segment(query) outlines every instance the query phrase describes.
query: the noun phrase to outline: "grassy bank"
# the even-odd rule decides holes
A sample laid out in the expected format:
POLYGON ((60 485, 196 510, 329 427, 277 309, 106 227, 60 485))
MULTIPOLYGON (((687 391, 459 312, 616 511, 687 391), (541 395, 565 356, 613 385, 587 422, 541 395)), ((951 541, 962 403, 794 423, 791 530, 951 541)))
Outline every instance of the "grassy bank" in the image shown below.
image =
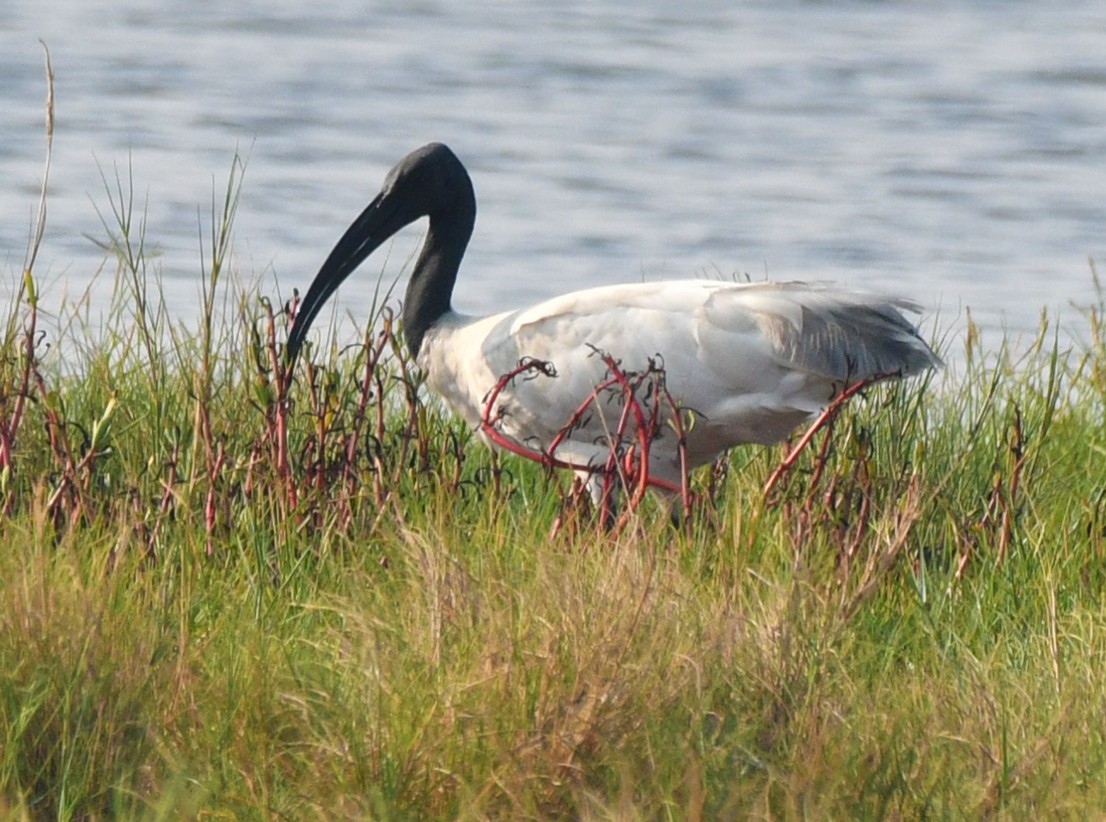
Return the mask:
POLYGON ((211 224, 200 318, 181 325, 166 313, 126 185, 112 188, 107 232, 117 273, 114 303, 102 324, 44 323, 32 269, 4 319, 0 385, 0 810, 15 818, 632 818, 1081 816, 1106 810, 1106 681, 1101 672, 1106 645, 1106 358, 1097 310, 1089 313, 1087 347, 1060 351, 1047 329, 1021 353, 979 350, 974 335, 933 380, 876 388, 852 402, 836 423, 827 449, 811 448, 767 500, 761 488, 781 457, 779 449, 748 448, 695 479, 695 511, 682 531, 648 503, 615 535, 603 533, 563 479, 515 458, 496 460, 422 391, 384 304, 356 346, 313 351, 289 384, 276 366, 287 323, 278 300, 235 283, 227 264, 238 181, 234 176, 211 224))

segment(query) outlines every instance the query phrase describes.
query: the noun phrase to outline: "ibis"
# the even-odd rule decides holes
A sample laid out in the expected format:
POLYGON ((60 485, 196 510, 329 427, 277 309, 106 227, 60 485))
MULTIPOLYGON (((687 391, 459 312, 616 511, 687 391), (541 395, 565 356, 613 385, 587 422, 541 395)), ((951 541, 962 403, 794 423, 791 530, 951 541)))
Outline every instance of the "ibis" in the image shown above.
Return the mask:
POLYGON ((425 239, 411 273, 401 312, 406 345, 433 390, 490 444, 543 455, 577 471, 596 495, 598 470, 609 463, 614 433, 620 430, 632 392, 613 390, 655 384, 662 374, 666 400, 647 409, 655 419, 644 465, 650 485, 671 499, 689 469, 708 464, 737 444, 778 442, 852 386, 865 381, 915 375, 941 363, 905 315, 920 310, 911 300, 802 282, 739 283, 691 279, 598 286, 556 296, 529 307, 481 317, 455 312, 452 294, 477 215, 474 188, 466 168, 449 147, 435 142, 411 152, 387 174, 382 188, 334 246, 302 300, 286 346, 286 363, 292 366, 319 311, 344 280, 389 237, 420 218, 429 218, 425 239), (519 364, 542 363, 540 374, 519 364))

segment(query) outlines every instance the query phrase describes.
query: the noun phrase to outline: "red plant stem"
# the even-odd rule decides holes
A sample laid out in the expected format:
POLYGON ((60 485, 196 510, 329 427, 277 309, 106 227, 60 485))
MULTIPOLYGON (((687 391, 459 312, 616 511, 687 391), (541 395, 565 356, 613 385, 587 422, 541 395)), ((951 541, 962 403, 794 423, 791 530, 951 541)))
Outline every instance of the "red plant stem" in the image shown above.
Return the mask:
POLYGON ((376 345, 370 345, 368 335, 366 333, 366 361, 357 408, 353 418, 357 422, 348 439, 346 446, 346 465, 345 470, 349 472, 349 467, 355 464, 358 445, 362 431, 362 426, 366 417, 367 408, 372 392, 373 376, 377 369, 384 346, 387 340, 387 333, 380 333, 376 345))
POLYGON ((680 492, 682 505, 685 516, 690 515, 692 502, 689 481, 689 468, 687 460, 687 436, 683 426, 682 414, 665 386, 663 392, 664 397, 669 406, 671 413, 671 419, 678 438, 678 451, 680 462, 680 492))
MULTIPOLYGON (((649 430, 639 403, 633 395, 633 388, 613 358, 604 353, 603 360, 613 375, 599 384, 571 415, 566 425, 560 429, 546 450, 538 450, 520 444, 507 436, 497 426, 501 416, 493 412, 498 398, 512 380, 525 373, 536 371, 552 377, 554 373, 549 363, 525 358, 513 369, 501 377, 486 398, 480 429, 485 436, 498 447, 523 458, 539 463, 548 468, 560 468, 591 474, 603 473, 609 478, 617 464, 617 455, 612 453, 606 466, 568 461, 555 455, 558 448, 575 428, 602 391, 617 384, 629 395, 617 433, 623 434, 627 414, 633 414, 642 446, 642 456, 639 462, 637 499, 646 487, 654 487, 676 494, 687 495, 686 481, 678 485, 648 473, 649 430)), ((681 441, 684 435, 680 425, 681 441)), ((681 449, 684 459, 687 454, 681 449)))
MULTIPOLYGON (((638 462, 638 478, 631 500, 631 507, 636 507, 648 486, 649 475, 648 471, 649 449, 652 437, 651 431, 646 429, 645 417, 637 397, 636 386, 632 386, 611 355, 604 353, 602 358, 608 369, 622 390, 625 400, 615 438, 612 442, 616 444, 623 441, 628 415, 633 414, 641 452, 638 462)), ((632 445, 627 454, 623 469, 627 477, 633 473, 632 445)), ((616 448, 612 446, 609 454, 607 477, 612 476, 614 463, 617 457, 616 448)), ((639 386, 641 381, 640 376, 638 380, 639 386)))
POLYGON ((878 374, 870 378, 858 381, 852 384, 835 397, 831 402, 817 417, 795 446, 774 470, 765 484, 763 493, 766 497, 774 488, 784 473, 790 469, 804 449, 808 447, 815 434, 833 418, 848 399, 865 388, 892 375, 878 374))
POLYGON ((210 471, 208 492, 205 504, 205 528, 207 532, 207 553, 210 557, 214 553, 213 537, 216 521, 216 500, 215 485, 225 461, 225 452, 221 441, 215 449, 215 456, 210 471))
MULTIPOLYGON (((598 398, 599 393, 617 383, 613 377, 597 385, 585 401, 576 409, 567 422, 559 431, 550 444, 548 450, 549 454, 553 454, 571 432, 576 429, 587 410, 598 398)), ((497 386, 496 397, 503 387, 497 386)))
MULTIPOLYGON (((291 369, 284 366, 276 340, 276 319, 270 303, 266 302, 269 366, 273 379, 275 394, 272 410, 274 442, 277 473, 286 489, 290 508, 297 508, 298 496, 289 457, 288 438, 288 415, 289 409, 288 390, 292 377, 291 369)), ((298 293, 294 296, 288 311, 294 316, 298 303, 298 293)))
MULTIPOLYGON (((600 523, 609 521, 611 513, 611 498, 614 487, 615 474, 618 474, 624 486, 627 485, 627 478, 634 473, 633 464, 633 444, 628 448, 623 461, 619 459, 618 447, 624 440, 626 423, 631 412, 631 406, 637 402, 631 393, 622 408, 618 425, 608 447, 607 461, 602 472, 604 480, 601 498, 602 502, 600 523)), ((639 499, 636 486, 634 492, 631 496, 629 509, 636 507, 639 499)), ((625 392, 625 382, 620 373, 615 377, 623 386, 625 392)), ((643 459, 642 464, 648 465, 643 459)), ((641 416, 635 413, 635 417, 641 416)))
POLYGON ((150 532, 147 541, 147 547, 152 549, 156 542, 164 519, 169 512, 174 498, 174 487, 176 482, 177 462, 179 457, 178 446, 174 445, 172 454, 167 466, 168 472, 167 478, 161 481, 163 492, 157 511, 153 527, 150 532))

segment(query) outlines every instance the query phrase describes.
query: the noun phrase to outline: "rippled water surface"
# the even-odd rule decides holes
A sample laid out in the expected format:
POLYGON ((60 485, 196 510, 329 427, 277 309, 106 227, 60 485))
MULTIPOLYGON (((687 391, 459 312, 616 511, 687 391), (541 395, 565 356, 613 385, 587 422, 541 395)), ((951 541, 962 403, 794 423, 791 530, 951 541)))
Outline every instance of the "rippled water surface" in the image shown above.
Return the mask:
MULTIPOLYGON (((248 159, 235 236, 236 265, 270 291, 306 286, 331 245, 376 190, 387 168, 407 151, 431 139, 450 143, 473 173, 481 212, 454 303, 459 309, 482 313, 593 284, 696 275, 820 279, 905 292, 953 324, 965 305, 986 328, 1032 329, 1042 307, 1061 309, 1064 325, 1079 326, 1078 305, 1094 299, 1088 256, 1106 258, 1106 5, 1085 0, 1066 3, 722 2, 444 3, 175 2, 10 0, 0 12, 0 293, 10 294, 22 263, 41 173, 44 82, 40 38, 49 45, 56 75, 57 123, 46 242, 37 267, 55 291, 82 292, 103 266, 101 213, 110 209, 103 182, 130 175, 174 313, 187 318, 199 300, 200 230, 209 235, 212 197, 220 198, 236 150, 248 159)), ((355 312, 368 300, 384 254, 342 288, 339 305, 355 312)), ((386 270, 397 274, 421 235, 411 228, 394 244, 386 270)), ((111 282, 105 271, 92 291, 92 316, 102 307, 111 282)))

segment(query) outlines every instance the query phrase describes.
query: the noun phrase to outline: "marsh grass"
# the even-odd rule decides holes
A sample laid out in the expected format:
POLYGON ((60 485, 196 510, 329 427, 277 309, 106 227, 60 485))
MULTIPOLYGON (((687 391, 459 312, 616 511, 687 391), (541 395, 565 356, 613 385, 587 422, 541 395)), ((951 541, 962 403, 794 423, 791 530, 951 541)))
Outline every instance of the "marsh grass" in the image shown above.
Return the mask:
POLYGON ((1106 520, 1103 304, 1087 309, 1088 344, 1062 350, 1045 317, 1034 344, 982 352, 973 329, 945 372, 914 382, 879 386, 854 400, 766 497, 762 487, 781 457, 780 449, 748 448, 694 479, 696 505, 681 530, 646 502, 618 533, 605 533, 566 480, 522 459, 495 458, 426 394, 400 342, 391 304, 382 293, 357 344, 311 349, 292 381, 279 368, 288 315, 280 301, 238 282, 228 263, 242 165, 236 158, 206 238, 200 318, 182 324, 166 311, 129 177, 108 184, 104 243, 116 265, 115 300, 95 329, 62 307, 60 331, 43 328, 32 258, 3 326, 0 381, 0 812, 13 818, 568 818, 601 819, 1084 817, 1106 810, 1106 681, 1101 672, 1106 645, 1106 520))

